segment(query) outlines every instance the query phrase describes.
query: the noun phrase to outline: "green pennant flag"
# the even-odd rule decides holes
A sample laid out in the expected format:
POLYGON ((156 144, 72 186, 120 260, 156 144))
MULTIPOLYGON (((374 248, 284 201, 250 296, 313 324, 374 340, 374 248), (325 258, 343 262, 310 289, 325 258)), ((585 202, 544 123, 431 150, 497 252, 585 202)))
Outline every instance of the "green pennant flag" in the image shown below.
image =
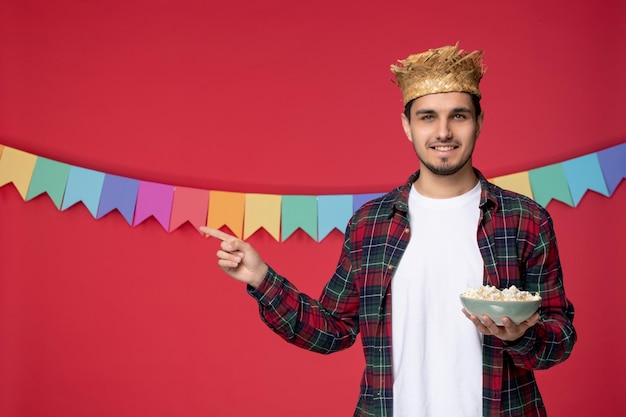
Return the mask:
POLYGON ((554 164, 529 171, 529 178, 534 198, 537 203, 545 207, 553 199, 558 200, 570 206, 574 206, 567 180, 563 167, 561 163, 554 164))
POLYGON ((43 193, 47 193, 59 210, 60 210, 70 170, 70 165, 45 158, 39 157, 35 165, 27 195, 25 200, 29 200, 43 193))
POLYGON ((317 240, 317 197, 313 196, 282 196, 282 220, 281 229, 282 241, 284 241, 295 231, 300 228, 312 238, 317 240))

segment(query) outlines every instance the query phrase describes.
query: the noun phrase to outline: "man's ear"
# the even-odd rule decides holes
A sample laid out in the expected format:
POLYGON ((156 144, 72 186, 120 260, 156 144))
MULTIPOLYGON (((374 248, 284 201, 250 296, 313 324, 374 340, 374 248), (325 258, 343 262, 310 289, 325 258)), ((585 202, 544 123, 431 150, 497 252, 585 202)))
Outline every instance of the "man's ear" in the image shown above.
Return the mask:
POLYGON ((478 115, 477 119, 476 136, 476 138, 478 138, 482 129, 484 118, 484 112, 482 112, 478 115))
POLYGON ((404 113, 403 114, 402 112, 401 117, 402 126, 406 136, 407 136, 408 140, 412 142, 411 130, 410 129, 410 122, 404 113))

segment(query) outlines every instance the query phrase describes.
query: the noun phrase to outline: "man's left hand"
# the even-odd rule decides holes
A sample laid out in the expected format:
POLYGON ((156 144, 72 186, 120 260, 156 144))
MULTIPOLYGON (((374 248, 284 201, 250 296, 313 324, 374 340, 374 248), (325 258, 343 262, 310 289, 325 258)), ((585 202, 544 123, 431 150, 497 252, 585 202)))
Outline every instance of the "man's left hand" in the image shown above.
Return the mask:
POLYGON ((527 330, 538 322, 540 317, 538 313, 533 314, 531 317, 517 325, 507 317, 502 318, 503 325, 501 326, 496 325, 491 318, 485 315, 482 316, 482 321, 475 315, 468 313, 465 309, 461 309, 468 319, 472 321, 480 333, 484 335, 492 335, 504 341, 514 341, 522 337, 527 330))

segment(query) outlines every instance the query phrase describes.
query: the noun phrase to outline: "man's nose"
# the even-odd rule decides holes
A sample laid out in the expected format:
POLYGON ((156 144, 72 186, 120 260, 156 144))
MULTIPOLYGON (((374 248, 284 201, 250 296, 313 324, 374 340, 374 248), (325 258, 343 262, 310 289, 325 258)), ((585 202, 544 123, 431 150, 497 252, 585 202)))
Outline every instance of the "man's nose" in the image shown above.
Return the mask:
POLYGON ((438 126, 437 135, 437 139, 442 140, 452 139, 452 132, 450 128, 449 124, 447 120, 441 120, 438 126))

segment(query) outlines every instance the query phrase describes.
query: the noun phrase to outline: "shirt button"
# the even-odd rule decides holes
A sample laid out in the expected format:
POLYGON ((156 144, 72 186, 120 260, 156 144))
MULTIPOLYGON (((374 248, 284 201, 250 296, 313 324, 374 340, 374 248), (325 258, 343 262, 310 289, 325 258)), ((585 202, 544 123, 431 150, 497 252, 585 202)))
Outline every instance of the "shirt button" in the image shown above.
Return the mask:
POLYGON ((389 264, 391 265, 388 265, 388 270, 389 270, 393 269, 393 265, 389 264))
POLYGON ((409 232, 410 234, 410 229, 411 228, 407 227, 404 232, 408 234, 409 232))

